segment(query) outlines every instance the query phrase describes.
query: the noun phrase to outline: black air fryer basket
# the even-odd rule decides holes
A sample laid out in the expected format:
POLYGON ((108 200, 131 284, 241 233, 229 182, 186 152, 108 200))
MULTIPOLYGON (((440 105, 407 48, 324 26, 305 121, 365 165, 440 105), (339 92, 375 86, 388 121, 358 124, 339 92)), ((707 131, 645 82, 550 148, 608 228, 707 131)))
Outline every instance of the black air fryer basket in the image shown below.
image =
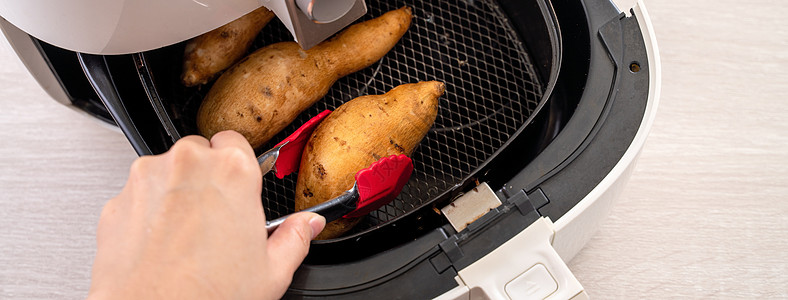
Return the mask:
MULTIPOLYGON (((401 84, 432 80, 444 81, 446 88, 435 124, 413 154, 414 173, 401 194, 393 202, 368 215, 361 224, 341 238, 313 242, 310 254, 296 275, 287 297, 395 295, 405 298, 435 296, 455 285, 456 270, 463 268, 515 235, 543 215, 557 221, 607 174, 633 138, 643 114, 648 86, 648 62, 636 19, 621 15, 612 3, 600 0, 550 2, 546 0, 367 1, 367 20, 406 5, 414 8, 411 28, 385 57, 371 66, 337 81, 322 100, 302 113, 291 125, 256 152, 267 150, 313 116, 359 96, 384 93, 401 84), (438 210, 479 184, 486 181, 505 203, 459 234, 438 210), (606 116, 618 116, 622 122, 602 122, 606 116), (613 101, 639 98, 645 101, 613 101)), ((197 134, 195 118, 198 107, 211 85, 187 88, 179 83, 184 42, 143 53, 114 56, 77 54, 82 68, 107 110, 140 155, 164 153, 181 136, 197 134)), ((280 180, 269 174, 264 177, 262 198, 268 220, 293 212, 296 175, 280 180)), ((253 49, 293 38, 277 19, 261 30, 253 49)), ((57 51, 42 43, 43 52, 57 51)))
MULTIPOLYGON (((492 2, 481 1, 469 2, 378 1, 368 3, 368 14, 360 21, 373 18, 406 5, 412 7, 414 15, 411 27, 401 40, 385 57, 368 68, 340 79, 323 99, 306 111, 287 128, 258 150, 264 152, 293 132, 308 119, 327 109, 333 110, 343 103, 359 96, 382 94, 401 84, 438 79, 446 84, 446 95, 441 97, 438 115, 433 127, 412 155, 415 169, 413 175, 400 196, 390 204, 370 214, 345 240, 400 217, 439 198, 456 185, 466 180, 512 138, 538 108, 544 89, 543 80, 538 77, 527 51, 499 6, 492 2)), ((196 112, 209 87, 185 88, 179 84, 181 45, 135 55, 141 78, 167 132, 174 139, 190 134, 198 134, 195 124, 196 112)), ((280 180, 271 175, 264 178, 263 203, 270 220, 293 212, 296 175, 280 180)), ((280 22, 273 22, 262 31, 255 47, 292 40, 292 36, 280 22)))
MULTIPOLYGON (((544 101, 549 72, 538 73, 531 54, 504 12, 505 8, 492 1, 369 1, 367 14, 359 22, 406 5, 413 8, 412 26, 400 41, 384 58, 367 68, 338 80, 323 99, 305 111, 287 128, 257 151, 265 151, 294 131, 298 126, 325 109, 334 109, 343 103, 361 95, 382 94, 401 84, 438 79, 446 84, 446 93, 440 100, 440 106, 435 124, 413 154, 414 172, 400 196, 391 203, 372 213, 340 240, 353 239, 421 208, 435 206, 457 194, 466 183, 474 183, 477 173, 519 134, 544 101)), ((198 134, 195 118, 198 108, 210 85, 191 88, 182 87, 179 80, 183 47, 183 43, 132 56, 144 87, 148 101, 167 136, 160 136, 163 147, 148 151, 140 144, 142 154, 161 152, 183 135, 198 134)), ((296 175, 281 180, 271 175, 264 178, 263 202, 267 218, 272 219, 293 212, 296 175)), ((292 35, 276 19, 263 30, 252 49, 278 42, 292 40, 292 35)), ((540 58, 542 66, 550 66, 554 58, 554 49, 557 45, 557 32, 548 32, 541 42, 532 46, 549 56, 540 58)), ((546 7, 532 7, 532 19, 550 25, 552 20, 546 7)), ((532 141, 523 146, 531 153, 536 152, 539 144, 532 141)))

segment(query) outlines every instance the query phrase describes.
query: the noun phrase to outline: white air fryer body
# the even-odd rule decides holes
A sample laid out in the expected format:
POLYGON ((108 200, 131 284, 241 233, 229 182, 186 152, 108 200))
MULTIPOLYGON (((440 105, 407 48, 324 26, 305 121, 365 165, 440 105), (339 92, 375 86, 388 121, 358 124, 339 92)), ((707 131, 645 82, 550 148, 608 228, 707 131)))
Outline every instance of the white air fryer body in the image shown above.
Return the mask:
MULTIPOLYGON (((291 0, 286 1, 268 0, 140 0, 118 1, 86 0, 59 1, 25 0, 25 1, 0 1, 0 27, 35 78, 52 97, 66 105, 71 105, 58 81, 48 69, 47 61, 40 56, 26 34, 58 47, 76 52, 95 54, 127 54, 147 51, 178 43, 221 26, 261 6, 272 9, 298 40, 298 36, 309 33, 300 32, 296 21, 292 17, 310 14, 309 7, 300 7, 300 11, 293 11, 294 5, 308 6, 309 1, 291 0)), ((642 0, 631 10, 637 19, 645 42, 649 65, 648 99, 642 121, 629 147, 613 168, 596 187, 557 221, 544 216, 516 236, 474 263, 456 272, 457 287, 444 293, 439 299, 529 299, 534 297, 548 299, 581 299, 586 297, 582 287, 564 264, 573 258, 590 239, 609 212, 613 202, 622 191, 631 174, 655 116, 660 90, 660 63, 653 30, 642 0)), ((364 1, 338 1, 336 3, 364 3, 364 1)))
POLYGON ((116 54, 140 52, 158 48, 188 39, 223 25, 261 6, 259 0, 170 0, 166 1, 148 0, 115 1, 91 0, 53 1, 35 0, 0 2, 0 15, 18 28, 39 39, 62 48, 78 52, 101 54, 116 54))
POLYGON ((121 54, 141 52, 159 48, 183 41, 224 25, 262 6, 272 10, 294 36, 294 40, 307 49, 337 32, 365 13, 367 8, 362 0, 298 0, 176 0, 161 1, 155 0, 131 0, 125 1, 82 0, 62 1, 26 0, 27 1, 0 1, 0 16, 27 33, 45 42, 71 51, 93 54, 121 54))

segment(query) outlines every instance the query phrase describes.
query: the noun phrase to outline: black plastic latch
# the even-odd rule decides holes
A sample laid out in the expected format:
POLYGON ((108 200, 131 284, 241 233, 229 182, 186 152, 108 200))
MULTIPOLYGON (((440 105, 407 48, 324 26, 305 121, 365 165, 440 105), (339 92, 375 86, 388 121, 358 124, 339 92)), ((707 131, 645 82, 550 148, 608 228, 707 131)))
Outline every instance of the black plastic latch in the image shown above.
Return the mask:
POLYGON ((549 203, 549 201, 541 189, 537 188, 529 194, 526 194, 522 189, 508 199, 508 202, 514 205, 522 215, 526 215, 532 212, 537 212, 538 214, 538 209, 549 203))
MULTIPOLYGON (((455 270, 461 270, 468 266, 506 242, 536 221, 541 217, 537 209, 549 202, 540 189, 536 189, 530 195, 523 191, 519 191, 511 197, 507 198, 500 206, 493 209, 478 219, 461 231, 450 236, 439 244, 441 253, 430 258, 430 262, 435 270, 440 273, 444 273, 451 268, 455 270)), ((455 227, 447 225, 444 231, 449 232, 455 227)))
POLYGON ((519 192, 514 195, 510 198, 509 197, 509 202, 515 205, 515 206, 522 215, 525 215, 536 210, 536 209, 533 205, 524 191, 520 190, 519 192))
POLYGON ((443 273, 447 270, 452 267, 452 263, 449 259, 445 252, 439 252, 438 254, 429 259, 432 265, 438 273, 438 274, 442 274, 443 273))
POLYGON ((541 188, 537 188, 527 195, 529 196, 528 197, 533 206, 537 209, 541 208, 550 202, 549 201, 549 200, 544 193, 541 188))
POLYGON ((457 261, 463 257, 463 253, 458 244, 458 239, 456 235, 440 243, 440 247, 443 252, 446 253, 447 258, 452 262, 457 261))

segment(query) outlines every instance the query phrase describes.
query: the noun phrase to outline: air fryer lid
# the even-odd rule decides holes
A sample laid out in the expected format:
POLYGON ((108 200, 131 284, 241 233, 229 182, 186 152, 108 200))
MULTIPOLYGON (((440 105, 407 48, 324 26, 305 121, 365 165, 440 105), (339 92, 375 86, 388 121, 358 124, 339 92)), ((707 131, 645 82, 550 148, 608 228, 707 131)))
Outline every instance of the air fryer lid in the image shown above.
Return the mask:
POLYGON ((71 0, 67 1, 25 0, 23 1, 0 1, 0 15, 16 26, 34 37, 61 48, 84 53, 119 54, 140 52, 173 44, 193 37, 223 25, 261 6, 260 0, 202 0, 198 1, 184 0, 135 0, 131 1, 111 0, 71 0))
MULTIPOLYGON (((440 98, 440 106, 435 124, 413 154, 414 170, 411 178, 401 194, 391 203, 372 213, 345 237, 323 243, 351 240, 373 231, 385 223, 397 220, 418 209, 433 205, 439 200, 448 200, 486 164, 520 132, 542 105, 545 87, 536 71, 526 47, 500 7, 493 1, 407 1, 371 1, 367 4, 369 12, 361 21, 372 18, 405 5, 412 7, 414 15, 411 27, 397 45, 381 60, 370 67, 338 80, 323 99, 300 115, 295 121, 272 140, 277 142, 294 131, 298 125, 326 109, 334 109, 346 101, 362 95, 382 94, 401 84, 429 80, 437 80, 446 83, 446 94, 440 98)), ((178 81, 180 66, 177 62, 183 50, 183 44, 135 55, 140 76, 165 128, 174 139, 184 135, 197 133, 194 116, 209 87, 185 88, 178 81)), ((263 202, 267 218, 272 219, 293 212, 296 175, 281 180, 270 176, 264 177, 263 202)), ((287 29, 275 20, 263 30, 255 43, 254 48, 292 39, 287 29)), ((553 40, 545 39, 540 47, 551 49, 553 40)), ((536 16, 543 17, 539 7, 534 7, 536 16)), ((260 148, 271 149, 274 141, 260 148)), ((550 65, 550 61, 541 61, 541 65, 550 65)), ((533 22, 546 22, 540 18, 533 22)), ((542 23, 537 27, 548 27, 542 23)))

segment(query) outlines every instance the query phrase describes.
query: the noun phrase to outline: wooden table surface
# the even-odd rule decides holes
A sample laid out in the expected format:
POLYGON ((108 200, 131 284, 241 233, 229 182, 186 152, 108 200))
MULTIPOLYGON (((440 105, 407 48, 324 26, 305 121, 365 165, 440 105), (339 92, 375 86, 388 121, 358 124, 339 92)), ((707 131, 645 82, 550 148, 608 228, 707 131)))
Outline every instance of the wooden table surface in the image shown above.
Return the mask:
MULTIPOLYGON (((569 265, 592 298, 788 298, 788 141, 788 5, 784 1, 680 0, 647 1, 662 57, 663 85, 658 115, 630 183, 600 230, 569 265)), ((0 299, 82 298, 86 295, 95 245, 94 234, 97 217, 105 201, 121 190, 130 164, 136 156, 124 136, 55 102, 37 85, 3 38, 0 44, 0 201, 0 299)), ((631 7, 633 0, 617 0, 621 7, 631 7)))

